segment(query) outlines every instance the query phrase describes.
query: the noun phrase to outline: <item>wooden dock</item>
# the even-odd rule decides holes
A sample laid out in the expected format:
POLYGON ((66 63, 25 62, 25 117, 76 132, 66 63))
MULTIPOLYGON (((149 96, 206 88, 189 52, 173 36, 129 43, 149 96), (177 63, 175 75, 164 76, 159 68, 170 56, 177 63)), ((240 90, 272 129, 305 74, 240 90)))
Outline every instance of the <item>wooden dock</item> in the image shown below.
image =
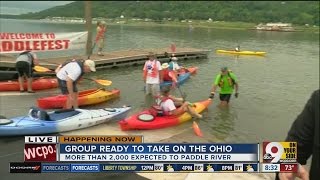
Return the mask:
MULTIPOLYGON (((167 48, 162 48, 162 49, 126 50, 110 52, 105 52, 103 57, 96 54, 91 55, 90 59, 95 61, 97 70, 107 68, 121 66, 144 64, 147 59, 148 52, 154 52, 157 56, 158 60, 162 62, 164 61, 168 61, 170 56, 174 53, 167 48), (169 56, 166 56, 166 51, 169 56)), ((176 48, 176 52, 174 52, 175 56, 180 60, 196 59, 200 59, 207 58, 208 54, 211 51, 209 50, 190 48, 176 48)), ((52 69, 56 69, 57 65, 63 63, 65 60, 75 58, 87 59, 87 56, 70 56, 68 57, 63 57, 43 59, 39 59, 40 65, 52 69)), ((15 57, 6 55, 0 55, 0 70, 14 70, 15 64, 15 57)))

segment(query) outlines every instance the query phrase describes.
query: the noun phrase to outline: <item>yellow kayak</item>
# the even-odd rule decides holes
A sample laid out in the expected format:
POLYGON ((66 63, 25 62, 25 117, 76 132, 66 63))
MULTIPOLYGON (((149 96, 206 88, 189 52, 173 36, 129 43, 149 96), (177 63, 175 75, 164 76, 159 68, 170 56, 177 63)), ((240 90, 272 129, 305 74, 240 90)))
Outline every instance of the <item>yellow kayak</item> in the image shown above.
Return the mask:
POLYGON ((220 53, 227 53, 231 54, 246 55, 258 55, 262 56, 266 54, 266 52, 252 51, 239 51, 239 52, 232 50, 218 50, 215 52, 220 53))

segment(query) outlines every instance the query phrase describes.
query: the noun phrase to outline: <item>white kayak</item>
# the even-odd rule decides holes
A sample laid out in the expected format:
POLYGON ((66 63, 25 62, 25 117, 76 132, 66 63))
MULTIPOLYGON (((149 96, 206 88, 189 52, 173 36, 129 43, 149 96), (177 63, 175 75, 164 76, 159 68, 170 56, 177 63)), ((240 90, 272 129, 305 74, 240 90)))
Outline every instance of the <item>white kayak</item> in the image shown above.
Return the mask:
POLYGON ((69 131, 86 128, 114 120, 119 120, 124 119, 127 115, 131 107, 113 108, 95 109, 89 110, 85 109, 63 110, 48 112, 38 108, 34 107, 30 109, 28 116, 24 116, 7 119, 0 116, 0 136, 9 136, 30 135, 34 135, 56 133, 69 131))

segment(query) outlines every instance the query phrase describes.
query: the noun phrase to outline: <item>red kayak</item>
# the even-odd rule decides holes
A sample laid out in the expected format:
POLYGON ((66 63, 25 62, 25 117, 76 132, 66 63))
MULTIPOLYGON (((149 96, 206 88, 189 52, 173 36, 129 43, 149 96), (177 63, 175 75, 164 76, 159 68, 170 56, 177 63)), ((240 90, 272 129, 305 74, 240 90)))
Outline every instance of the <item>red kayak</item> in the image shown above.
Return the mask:
MULTIPOLYGON (((58 82, 56 78, 41 78, 37 79, 34 79, 32 83, 32 89, 35 90, 42 90, 54 88, 58 87, 58 82)), ((19 84, 20 83, 16 80, 14 81, 4 81, 0 82, 0 91, 20 91, 19 84)), ((27 87, 27 81, 25 81, 24 84, 24 88, 26 91, 27 87)))
MULTIPOLYGON (((187 112, 179 116, 158 116, 157 113, 158 109, 154 107, 153 107, 142 112, 133 115, 123 120, 119 121, 119 123, 121 130, 125 131, 130 130, 141 130, 154 129, 158 129, 178 125, 187 121, 190 121, 193 117, 188 113, 187 112)), ((194 107, 193 107, 197 113, 203 112, 212 102, 211 98, 203 101, 194 103, 194 107)))
MULTIPOLYGON (((110 91, 102 89, 90 89, 83 91, 79 92, 78 97, 78 105, 80 106, 91 105, 101 103, 116 98, 120 96, 120 90, 116 89, 110 91)), ((58 96, 46 97, 37 99, 37 103, 39 108, 46 109, 54 109, 63 108, 65 105, 67 100, 67 96, 65 95, 56 95, 58 96)))

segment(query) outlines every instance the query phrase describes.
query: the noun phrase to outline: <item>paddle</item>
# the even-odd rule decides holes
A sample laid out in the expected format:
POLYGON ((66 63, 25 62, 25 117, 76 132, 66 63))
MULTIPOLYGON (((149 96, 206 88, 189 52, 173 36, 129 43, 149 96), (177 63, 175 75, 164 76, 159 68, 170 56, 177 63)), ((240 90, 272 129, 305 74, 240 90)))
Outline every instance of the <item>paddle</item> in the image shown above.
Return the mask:
POLYGON ((33 69, 38 72, 50 72, 53 71, 45 67, 39 66, 35 66, 33 69))
POLYGON ((112 83, 112 81, 100 79, 85 78, 82 79, 85 79, 95 81, 97 83, 101 85, 108 86, 110 86, 112 83))
MULTIPOLYGON (((194 131, 197 136, 202 137, 203 135, 200 128, 199 127, 196 121, 194 119, 193 121, 193 125, 192 126, 194 131)), ((179 84, 177 87, 183 100, 184 103, 185 101, 185 99, 183 94, 181 90, 179 84)))
MULTIPOLYGON (((104 86, 110 86, 112 83, 112 81, 100 79, 84 78, 82 79, 85 79, 95 81, 97 83, 104 86)), ((40 72, 51 72, 53 71, 45 67, 40 66, 36 66, 34 67, 35 71, 40 72)))

